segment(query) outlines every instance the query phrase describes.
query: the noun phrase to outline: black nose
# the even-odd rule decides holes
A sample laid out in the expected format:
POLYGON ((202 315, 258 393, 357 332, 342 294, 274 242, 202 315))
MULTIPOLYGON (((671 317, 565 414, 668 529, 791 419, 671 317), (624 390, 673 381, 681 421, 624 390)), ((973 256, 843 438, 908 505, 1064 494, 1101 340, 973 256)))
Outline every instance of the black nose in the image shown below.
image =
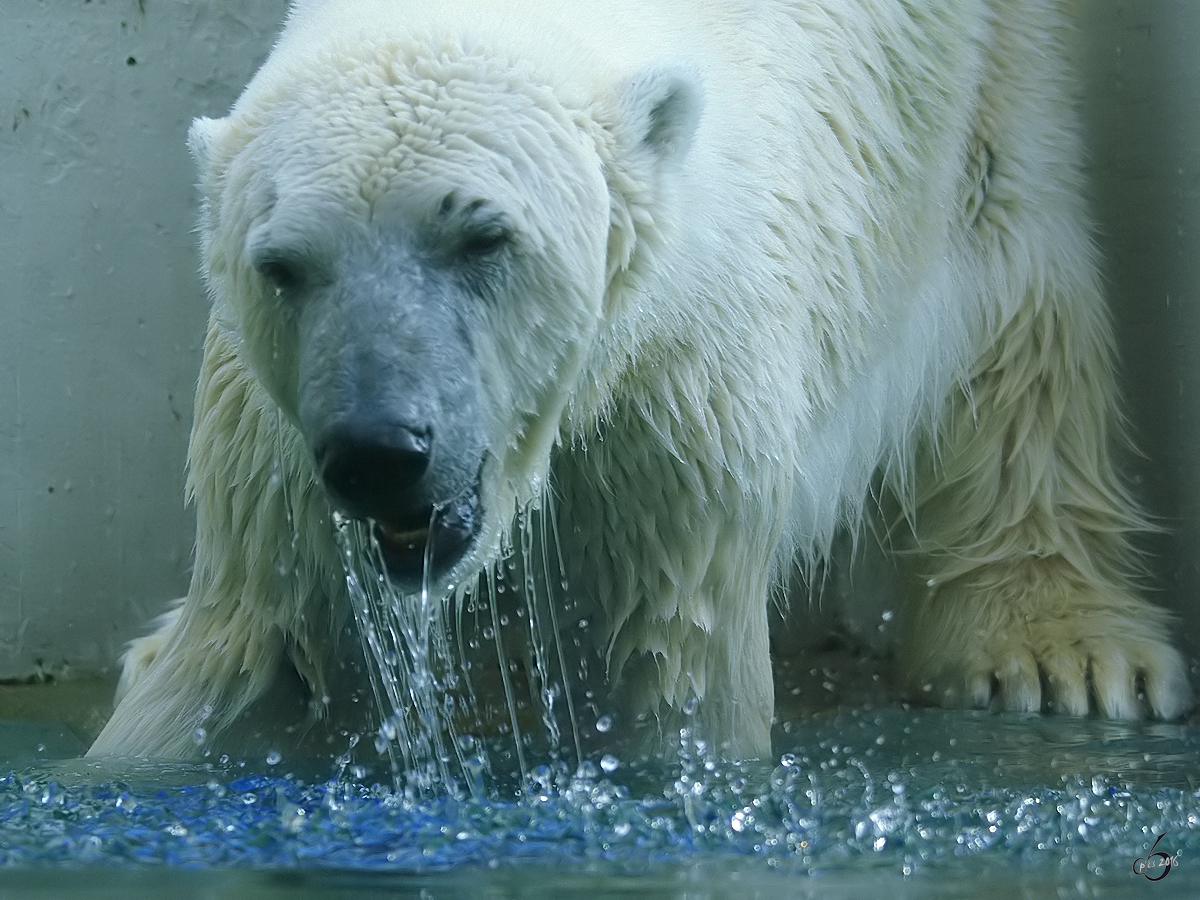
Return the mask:
POLYGON ((315 454, 320 477, 336 506, 351 518, 370 518, 388 521, 407 518, 413 511, 414 490, 429 467, 433 445, 431 429, 394 424, 365 427, 345 424, 329 430, 315 454))

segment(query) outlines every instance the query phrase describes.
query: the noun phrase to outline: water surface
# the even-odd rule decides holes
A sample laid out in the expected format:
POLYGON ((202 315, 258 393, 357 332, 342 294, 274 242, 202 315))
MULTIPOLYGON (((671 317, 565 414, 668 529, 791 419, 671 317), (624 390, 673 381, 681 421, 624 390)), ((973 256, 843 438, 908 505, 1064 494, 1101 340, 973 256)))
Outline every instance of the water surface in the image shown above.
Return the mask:
POLYGON ((817 715, 776 728, 777 759, 730 767, 685 747, 667 760, 635 767, 605 756, 579 766, 531 764, 531 778, 494 787, 485 797, 403 797, 387 786, 340 778, 289 775, 287 760, 223 767, 32 759, 30 747, 0 747, 0 863, 0 898, 143 896, 202 897, 679 897, 1191 897, 1200 895, 1200 731, 1195 725, 1133 724, 1037 716, 921 710, 886 705, 817 715), (1176 864, 1157 884, 1132 871, 1161 834, 1156 852, 1167 851, 1176 864))

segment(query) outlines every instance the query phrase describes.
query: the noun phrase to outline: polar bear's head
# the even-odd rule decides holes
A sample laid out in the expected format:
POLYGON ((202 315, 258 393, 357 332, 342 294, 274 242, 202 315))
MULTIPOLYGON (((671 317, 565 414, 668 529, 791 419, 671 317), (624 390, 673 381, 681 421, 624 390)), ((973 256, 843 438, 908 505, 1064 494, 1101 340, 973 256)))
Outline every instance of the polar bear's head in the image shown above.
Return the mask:
POLYGON ((446 39, 416 41, 380 38, 286 54, 282 44, 225 120, 197 119, 188 137, 202 174, 204 263, 218 321, 239 338, 242 358, 301 435, 333 508, 352 518, 370 520, 392 576, 407 580, 420 575, 428 545, 435 575, 450 578, 494 554, 516 511, 543 489, 566 409, 592 374, 594 349, 615 310, 613 277, 629 265, 660 181, 685 151, 701 107, 695 73, 683 65, 655 64, 602 89, 557 89, 531 69, 446 39))

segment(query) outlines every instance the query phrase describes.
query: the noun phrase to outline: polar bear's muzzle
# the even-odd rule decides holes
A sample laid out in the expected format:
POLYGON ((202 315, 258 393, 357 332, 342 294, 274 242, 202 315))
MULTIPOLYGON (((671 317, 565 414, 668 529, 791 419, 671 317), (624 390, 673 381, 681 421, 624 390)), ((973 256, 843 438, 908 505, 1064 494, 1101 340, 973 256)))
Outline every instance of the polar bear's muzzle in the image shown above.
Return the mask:
POLYGON ((482 526, 481 477, 486 445, 480 416, 482 387, 472 341, 471 312, 452 281, 395 246, 374 247, 341 260, 336 277, 300 296, 298 405, 300 424, 320 480, 334 509, 348 517, 370 522, 384 561, 392 577, 409 584, 426 576, 441 578, 466 556, 482 526))
POLYGON ((433 442, 427 429, 420 432, 402 425, 383 426, 369 422, 370 427, 356 429, 345 424, 325 435, 322 445, 313 449, 318 473, 334 507, 347 516, 371 522, 373 534, 390 574, 406 582, 421 578, 428 564, 434 577, 443 573, 465 555, 478 531, 481 517, 478 480, 456 496, 440 500, 432 500, 423 481, 429 467, 433 442))

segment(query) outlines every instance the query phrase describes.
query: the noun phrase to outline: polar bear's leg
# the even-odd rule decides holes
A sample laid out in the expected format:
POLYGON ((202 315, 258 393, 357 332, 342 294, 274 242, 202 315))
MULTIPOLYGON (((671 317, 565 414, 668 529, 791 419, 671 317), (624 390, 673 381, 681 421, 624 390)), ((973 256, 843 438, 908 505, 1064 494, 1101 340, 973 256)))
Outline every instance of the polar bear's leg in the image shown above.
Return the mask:
POLYGON ((114 703, 119 705, 121 701, 144 676, 164 649, 178 621, 184 599, 177 600, 174 607, 154 621, 155 630, 149 634, 131 641, 122 659, 122 669, 115 694, 114 703))
POLYGON ((336 621, 327 608, 340 572, 327 521, 328 510, 313 481, 299 438, 286 424, 239 357, 237 340, 214 314, 210 325, 197 395, 189 458, 189 488, 197 507, 197 558, 188 597, 161 619, 155 632, 130 646, 119 688, 116 709, 89 754, 183 758, 199 756, 207 739, 219 746, 244 746, 237 732, 258 728, 259 723, 243 721, 243 714, 283 676, 299 674, 318 698, 324 693, 322 649, 336 621))
POLYGON ((1136 559, 1127 535, 1143 526, 1143 519, 1116 476, 1108 449, 1117 421, 1107 325, 1094 276, 1086 270, 1070 284, 1052 264, 974 367, 968 386, 950 399, 919 476, 914 521, 917 540, 917 595, 907 608, 902 651, 910 692, 940 703, 1086 714, 1090 708, 1115 718, 1138 717, 1144 704, 1155 716, 1172 719, 1186 710, 1192 700, 1182 656, 1170 645, 1171 617, 1138 596, 1136 559))
POLYGON ((618 727, 646 749, 677 744, 682 727, 722 755, 745 759, 769 753, 773 692, 768 640, 768 604, 774 551, 780 539, 781 516, 789 500, 769 484, 762 493, 748 491, 737 480, 731 458, 719 459, 721 436, 688 428, 679 404, 661 403, 657 423, 628 410, 616 415, 601 437, 576 450, 556 467, 556 491, 561 499, 559 523, 571 594, 590 597, 600 608, 603 627, 596 634, 599 651, 607 657, 618 727))
POLYGON ((913 517, 917 541, 915 596, 906 610, 902 657, 911 691, 940 702, 1034 710, 1049 708, 1080 715, 1092 709, 1116 718, 1137 717, 1144 707, 1159 717, 1174 718, 1192 703, 1184 661, 1171 644, 1171 618, 1138 596, 1137 560, 1128 536, 1145 527, 1143 517, 1117 477, 1108 449, 1121 428, 1115 405, 1111 334, 1080 192, 1082 152, 1072 119, 1063 27, 1057 7, 1048 4, 992 20, 991 71, 985 74, 972 143, 957 262, 968 304, 973 290, 982 304, 979 352, 962 389, 949 398, 919 467, 913 517))

